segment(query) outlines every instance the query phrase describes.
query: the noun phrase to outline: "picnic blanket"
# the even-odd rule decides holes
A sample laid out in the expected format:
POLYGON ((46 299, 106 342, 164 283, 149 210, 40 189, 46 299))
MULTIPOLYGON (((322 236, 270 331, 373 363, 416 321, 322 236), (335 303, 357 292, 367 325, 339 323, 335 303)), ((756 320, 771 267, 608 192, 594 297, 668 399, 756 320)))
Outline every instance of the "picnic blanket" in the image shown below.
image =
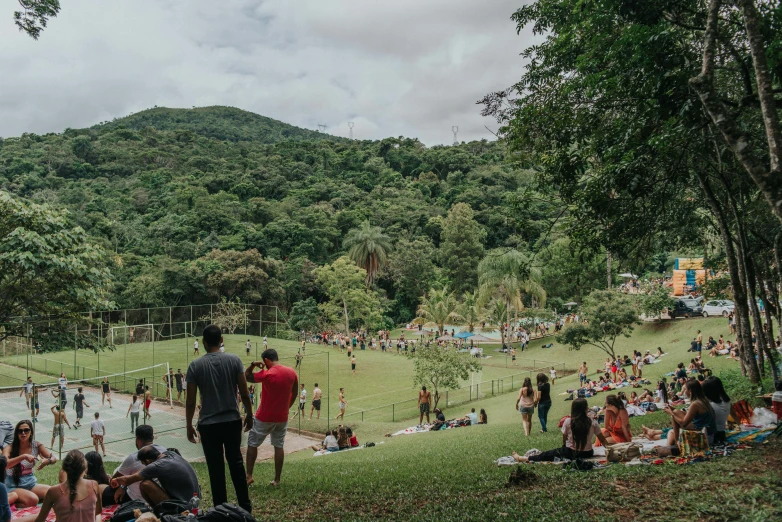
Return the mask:
MULTIPOLYGON (((35 506, 16 510, 12 514, 12 520, 21 518, 32 515, 39 515, 42 506, 35 506)), ((119 507, 119 505, 113 505, 102 509, 101 516, 101 520, 104 522, 108 522, 119 507)), ((46 522, 53 522, 57 519, 53 510, 51 510, 46 519, 46 522)))
MULTIPOLYGON (((343 454, 349 451, 365 449, 366 445, 362 445, 357 447, 347 448, 342 450, 330 452, 323 449, 314 452, 313 456, 316 457, 325 455, 336 454, 343 454)), ((385 442, 375 443, 375 446, 382 444, 385 442)))

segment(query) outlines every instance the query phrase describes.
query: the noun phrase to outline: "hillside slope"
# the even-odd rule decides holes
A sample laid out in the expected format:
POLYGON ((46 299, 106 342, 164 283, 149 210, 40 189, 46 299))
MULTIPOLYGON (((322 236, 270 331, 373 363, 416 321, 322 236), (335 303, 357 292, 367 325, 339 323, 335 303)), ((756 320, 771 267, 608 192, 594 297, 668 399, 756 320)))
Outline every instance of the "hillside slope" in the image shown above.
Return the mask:
POLYGON ((161 131, 181 131, 186 130, 202 136, 228 141, 251 141, 270 144, 288 140, 299 141, 342 140, 345 139, 302 128, 237 108, 222 106, 205 107, 188 109, 157 107, 139 112, 107 123, 97 125, 92 128, 110 130, 123 127, 135 130, 151 127, 161 131))

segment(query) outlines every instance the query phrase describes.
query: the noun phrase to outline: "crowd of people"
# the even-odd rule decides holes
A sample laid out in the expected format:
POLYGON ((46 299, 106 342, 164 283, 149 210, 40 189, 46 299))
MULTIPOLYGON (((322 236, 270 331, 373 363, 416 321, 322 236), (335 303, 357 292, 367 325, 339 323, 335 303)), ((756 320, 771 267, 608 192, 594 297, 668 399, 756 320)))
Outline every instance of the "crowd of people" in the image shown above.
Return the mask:
MULTIPOLYGON (((62 446, 65 425, 70 429, 78 429, 84 416, 84 408, 90 408, 80 386, 74 398, 76 423, 71 424, 65 412, 67 383, 66 376, 62 374, 53 393, 56 403, 50 408, 55 422, 49 449, 36 436, 37 417, 40 404, 37 387, 29 379, 20 392, 34 417, 18 421, 14 426, 10 421, 0 421, 0 465, 5 480, 0 487, 0 522, 8 506, 31 507, 43 501, 42 522, 51 509, 66 522, 87 522, 87 513, 93 519, 103 506, 123 503, 129 500, 143 500, 153 507, 167 499, 186 504, 195 495, 200 496, 200 487, 194 470, 176 449, 155 445, 153 427, 140 421, 141 412, 148 419, 152 393, 142 379, 125 414, 130 417, 138 451, 128 456, 110 478, 105 472, 102 458, 106 453, 105 444, 106 426, 97 410, 89 427, 95 451, 84 454, 77 450, 69 451, 61 464, 60 483, 53 485, 38 484, 35 472, 58 461, 51 449, 58 437, 62 446)), ((188 441, 201 445, 209 473, 212 497, 215 506, 228 502, 225 469, 227 463, 239 506, 251 512, 252 507, 249 495, 258 448, 268 436, 274 449, 275 473, 271 483, 274 487, 280 483, 284 459, 284 446, 289 410, 298 398, 299 406, 295 413, 303 415, 307 394, 294 369, 280 364, 277 352, 266 347, 259 361, 252 361, 246 369, 238 355, 226 353, 220 328, 211 324, 204 329, 202 341, 205 352, 190 363, 186 373, 170 371, 163 379, 171 400, 175 389, 179 398, 184 393, 188 441), (260 403, 254 414, 249 391, 256 383, 262 385, 260 403), (245 459, 240 449, 243 431, 249 432, 245 459), (237 405, 237 394, 242 404, 243 418, 237 405)), ((315 383, 310 417, 316 411, 319 418, 322 392, 315 383)), ((106 386, 100 385, 102 402, 112 408, 111 388, 105 379, 106 386)), ((347 404, 344 390, 340 390, 341 416, 347 404)))

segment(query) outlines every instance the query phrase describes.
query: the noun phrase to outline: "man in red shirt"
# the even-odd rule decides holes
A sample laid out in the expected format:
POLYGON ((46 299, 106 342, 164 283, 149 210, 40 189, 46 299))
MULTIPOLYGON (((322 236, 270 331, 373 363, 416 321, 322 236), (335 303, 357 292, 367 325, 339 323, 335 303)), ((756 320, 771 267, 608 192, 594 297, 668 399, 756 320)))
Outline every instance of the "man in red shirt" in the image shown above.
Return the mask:
POLYGON ((298 376, 294 370, 279 363, 277 351, 273 349, 267 349, 262 354, 262 362, 252 362, 245 372, 247 382, 258 383, 262 385, 260 403, 253 421, 253 426, 248 435, 248 445, 246 457, 247 471, 247 484, 253 484, 253 471, 257 456, 257 449, 268 435, 274 448, 275 478, 271 485, 275 486, 279 485, 284 459, 284 440, 287 429, 288 413, 298 394, 298 376), (262 369, 258 372, 253 371, 256 366, 262 369))

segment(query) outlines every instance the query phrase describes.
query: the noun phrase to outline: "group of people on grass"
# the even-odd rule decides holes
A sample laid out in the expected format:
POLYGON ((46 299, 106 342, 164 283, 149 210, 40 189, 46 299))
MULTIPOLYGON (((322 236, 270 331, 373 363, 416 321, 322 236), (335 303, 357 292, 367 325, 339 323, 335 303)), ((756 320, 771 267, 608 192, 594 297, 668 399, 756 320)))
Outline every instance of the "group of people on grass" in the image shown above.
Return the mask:
POLYGON ((155 444, 153 428, 148 425, 139 426, 136 431, 136 451, 126 457, 111 477, 106 473, 102 457, 96 450, 84 454, 78 450, 70 450, 62 461, 57 485, 39 484, 35 472, 58 462, 56 456, 40 442, 35 439, 33 421, 23 420, 12 426, 8 421, 0 422, 0 434, 3 454, 0 458, 0 475, 5 479, 0 485, 0 522, 5 522, 11 518, 11 506, 18 508, 32 507, 42 502, 40 513, 19 519, 25 522, 43 522, 52 509, 60 522, 93 522, 104 506, 120 504, 133 500, 144 500, 152 507, 166 500, 176 500, 185 505, 195 494, 200 495, 200 487, 194 470, 174 449, 170 450, 155 444))
MULTIPOLYGON (((253 361, 246 369, 238 356, 219 350, 223 342, 220 328, 211 324, 204 329, 202 342, 206 352, 190 363, 186 376, 180 380, 186 384, 186 409, 187 437, 190 442, 201 444, 209 472, 212 496, 215 506, 227 502, 225 467, 227 463, 239 505, 248 511, 252 508, 249 495, 258 448, 268 436, 274 448, 275 476, 272 485, 279 485, 284 459, 284 446, 289 410, 298 397, 302 403, 306 398, 304 387, 299 390, 298 376, 293 369, 282 365, 275 350, 265 349, 259 361, 253 361), (262 384, 260 404, 254 414, 250 403, 248 383, 262 384), (246 462, 241 453, 242 431, 249 432, 246 462), (236 404, 237 392, 244 407, 245 415, 243 419, 236 404), (201 401, 197 424, 194 424, 197 395, 201 401)), ((136 425, 142 404, 137 393, 128 410, 135 431, 137 452, 129 455, 110 478, 106 475, 98 449, 105 451, 102 439, 106 431, 97 411, 92 425, 93 435, 100 431, 100 440, 95 439, 95 451, 85 455, 74 449, 63 459, 59 485, 38 484, 34 472, 57 462, 57 458, 36 436, 36 421, 23 419, 14 426, 9 421, 0 421, 0 446, 4 454, 0 461, 4 482, 0 488, 0 522, 10 506, 29 507, 44 502, 39 521, 53 508, 59 519, 76 522, 88 522, 77 517, 100 514, 101 506, 142 499, 152 506, 170 498, 186 504, 194 494, 200 495, 200 487, 194 471, 177 450, 155 445, 153 428, 146 424, 136 425)), ((62 438, 62 424, 70 425, 63 409, 65 381, 57 392, 58 403, 52 409, 55 419, 55 432, 62 438)), ((37 397, 31 389, 27 405, 37 409, 37 397)), ((167 375, 170 386, 177 383, 176 373, 167 375)), ((343 389, 339 401, 347 406, 343 389)), ((82 397, 81 407, 90 407, 82 397)))
MULTIPOLYGON (((649 440, 665 440, 666 444, 657 450, 660 456, 693 454, 708 450, 712 445, 724 443, 727 420, 731 407, 731 401, 718 377, 711 376, 701 380, 694 378, 685 379, 680 390, 687 407, 678 410, 669 402, 663 382, 660 395, 663 411, 670 416, 671 426, 662 430, 657 430, 642 426, 641 436, 649 440)), ((594 445, 610 446, 619 443, 632 442, 633 438, 627 408, 630 403, 622 394, 611 394, 606 397, 603 409, 597 413, 590 409, 586 398, 573 399, 570 415, 561 421, 562 446, 536 455, 522 456, 514 451, 513 458, 520 462, 535 462, 594 457, 594 445), (597 423, 601 413, 604 417, 603 428, 597 423)), ((531 413, 520 408, 523 417, 531 413)), ((529 434, 527 424, 524 431, 529 434)))

